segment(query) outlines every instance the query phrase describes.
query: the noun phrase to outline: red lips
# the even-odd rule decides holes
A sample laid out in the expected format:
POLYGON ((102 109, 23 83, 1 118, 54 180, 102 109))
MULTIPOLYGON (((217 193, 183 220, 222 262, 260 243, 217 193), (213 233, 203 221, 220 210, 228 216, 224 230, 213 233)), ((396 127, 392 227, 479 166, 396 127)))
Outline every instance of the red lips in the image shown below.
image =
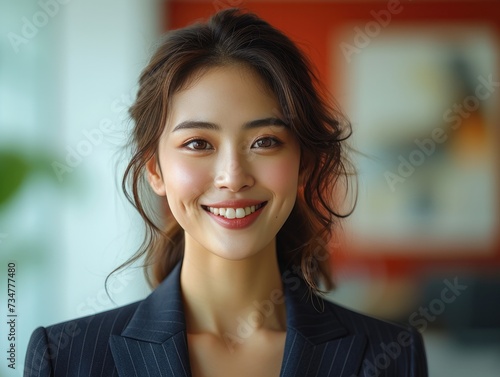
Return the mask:
POLYGON ((202 206, 208 215, 221 226, 227 229, 242 229, 247 227, 251 225, 258 217, 261 213, 268 201, 265 202, 252 200, 232 200, 230 201, 226 201, 213 204, 209 206, 202 206), (250 207, 254 205, 258 205, 263 204, 252 213, 242 218, 237 218, 229 219, 223 216, 213 214, 209 211, 208 207, 219 208, 241 208, 250 207))

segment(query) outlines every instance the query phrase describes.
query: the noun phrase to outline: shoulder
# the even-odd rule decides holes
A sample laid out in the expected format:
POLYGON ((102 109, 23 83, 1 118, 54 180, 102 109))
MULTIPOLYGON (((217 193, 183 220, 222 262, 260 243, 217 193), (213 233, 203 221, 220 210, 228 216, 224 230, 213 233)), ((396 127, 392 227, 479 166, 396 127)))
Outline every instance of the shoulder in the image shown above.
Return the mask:
POLYGON ((416 330, 410 326, 396 323, 366 315, 351 309, 346 308, 340 305, 330 301, 324 300, 326 307, 338 318, 345 328, 349 329, 352 334, 363 334, 373 339, 384 339, 388 337, 392 339, 399 334, 403 334, 402 337, 409 332, 413 334, 416 330))
POLYGON ((128 323, 139 305, 140 301, 122 307, 93 315, 75 319, 46 327, 39 327, 33 333, 27 348, 24 376, 72 375, 71 371, 78 371, 84 375, 93 375, 93 369, 101 369, 97 375, 101 375, 107 369, 114 370, 114 365, 108 343, 111 335, 120 333, 128 323), (79 367, 83 367, 89 370, 82 371, 79 367))
POLYGON ((401 375, 427 376, 427 364, 424 345, 421 334, 414 328, 408 325, 399 324, 372 317, 346 308, 332 302, 324 300, 326 309, 331 311, 347 330, 351 334, 362 335, 366 340, 365 356, 362 367, 366 375, 372 373, 379 376, 384 376, 391 370, 398 370, 401 375))

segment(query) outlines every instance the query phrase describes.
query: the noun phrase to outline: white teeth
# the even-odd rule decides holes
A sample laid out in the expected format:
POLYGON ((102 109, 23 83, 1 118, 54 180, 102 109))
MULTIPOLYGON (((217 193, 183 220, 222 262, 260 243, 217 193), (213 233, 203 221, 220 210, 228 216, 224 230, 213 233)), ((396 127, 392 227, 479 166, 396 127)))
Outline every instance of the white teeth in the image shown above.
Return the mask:
POLYGON ((236 217, 236 213, 235 209, 231 208, 227 208, 225 212, 225 217, 229 219, 234 219, 236 217))
POLYGON ((210 212, 216 215, 224 217, 228 219, 243 218, 249 215, 257 210, 262 207, 262 203, 256 206, 254 205, 242 208, 224 208, 206 207, 210 212))

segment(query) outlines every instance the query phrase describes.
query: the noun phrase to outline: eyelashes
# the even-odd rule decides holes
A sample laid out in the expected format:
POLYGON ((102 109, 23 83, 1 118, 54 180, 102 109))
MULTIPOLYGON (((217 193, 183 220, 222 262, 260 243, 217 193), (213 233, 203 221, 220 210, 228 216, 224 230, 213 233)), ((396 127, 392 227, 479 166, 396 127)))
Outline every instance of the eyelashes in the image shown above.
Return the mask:
POLYGON ((266 149, 271 148, 282 145, 283 143, 278 139, 274 137, 262 137, 254 142, 252 145, 252 148, 264 148, 266 149))
POLYGON ((192 139, 182 145, 182 147, 191 150, 196 151, 211 150, 215 149, 205 140, 201 139, 192 139))
MULTIPOLYGON (((251 144, 251 149, 259 149, 266 150, 275 148, 284 145, 282 141, 275 137, 270 136, 266 136, 258 139, 251 144)), ((181 147, 191 151, 206 151, 215 150, 212 144, 204 139, 200 138, 196 138, 186 141, 181 147)))

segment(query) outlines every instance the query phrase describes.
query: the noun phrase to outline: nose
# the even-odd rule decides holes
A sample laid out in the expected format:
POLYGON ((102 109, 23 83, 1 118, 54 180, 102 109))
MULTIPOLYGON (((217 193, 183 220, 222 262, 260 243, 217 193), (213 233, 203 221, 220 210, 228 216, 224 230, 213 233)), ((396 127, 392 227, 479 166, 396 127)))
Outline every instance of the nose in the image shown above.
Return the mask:
POLYGON ((215 186, 219 189, 227 190, 231 192, 237 192, 245 190, 253 186, 255 182, 254 178, 250 171, 248 164, 249 162, 242 153, 235 152, 222 155, 220 155, 220 160, 218 164, 218 169, 214 181, 215 186))

